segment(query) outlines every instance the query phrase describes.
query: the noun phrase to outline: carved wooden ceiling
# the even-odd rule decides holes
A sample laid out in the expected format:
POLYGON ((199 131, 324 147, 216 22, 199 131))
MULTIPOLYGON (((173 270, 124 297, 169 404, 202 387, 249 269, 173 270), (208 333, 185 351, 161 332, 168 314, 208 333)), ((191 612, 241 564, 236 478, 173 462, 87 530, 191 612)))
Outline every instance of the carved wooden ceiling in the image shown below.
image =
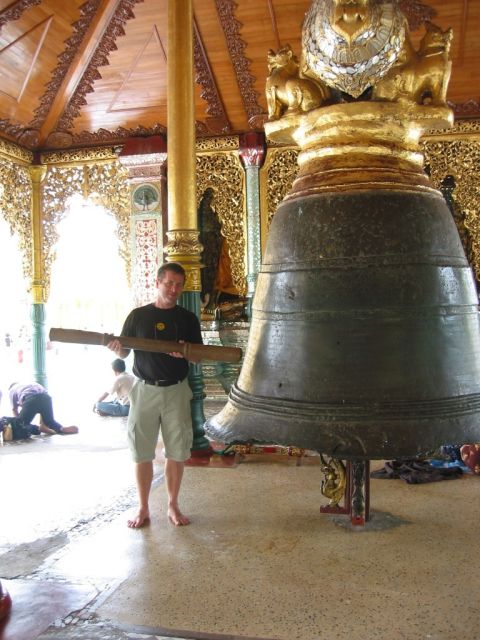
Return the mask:
MULTIPOLYGON (((167 70, 167 0, 0 0, 0 137, 14 141, 29 149, 38 150, 120 143, 131 136, 165 133, 167 118, 166 74, 167 70)), ((266 52, 288 43, 300 55, 301 22, 311 0, 193 0, 196 80, 196 119, 198 136, 224 135, 262 129, 266 110, 264 90, 267 73, 266 52)), ((458 117, 480 116, 480 37, 480 0, 399 0, 410 24, 414 41, 418 41, 423 33, 425 21, 430 19, 444 29, 452 27, 454 31, 452 50, 453 70, 447 97, 458 117)))

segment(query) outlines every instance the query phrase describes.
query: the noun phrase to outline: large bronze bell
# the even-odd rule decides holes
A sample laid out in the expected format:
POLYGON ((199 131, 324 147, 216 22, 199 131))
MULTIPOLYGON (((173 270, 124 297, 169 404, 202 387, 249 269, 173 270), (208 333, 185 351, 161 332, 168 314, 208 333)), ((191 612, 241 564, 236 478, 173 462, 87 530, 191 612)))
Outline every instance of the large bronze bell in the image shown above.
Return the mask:
POLYGON ((424 171, 419 138, 425 131, 451 126, 452 114, 444 102, 449 73, 448 50, 452 34, 430 26, 420 51, 413 54, 397 5, 393 0, 369 9, 371 4, 332 0, 337 9, 329 13, 321 8, 331 0, 315 0, 304 24, 303 54, 308 68, 285 88, 286 98, 279 94, 280 80, 294 69, 290 49, 268 54, 271 73, 267 85, 270 119, 266 126, 267 136, 278 142, 295 142, 300 149, 298 178, 273 218, 254 297, 249 340, 242 370, 223 410, 205 424, 208 435, 225 442, 267 442, 316 450, 336 458, 362 460, 415 457, 447 443, 456 444, 480 441, 480 340, 477 290, 452 216, 440 192, 433 187, 424 171), (363 23, 373 32, 381 9, 385 11, 377 38, 357 38, 363 23), (385 65, 376 75, 361 57, 377 45, 376 60, 385 65), (326 62, 338 43, 340 54, 326 75, 326 62), (344 100, 340 92, 348 91, 359 100, 344 100), (342 71, 341 62, 351 54, 350 66, 342 71), (355 18, 356 37, 350 35, 352 14, 355 18), (363 100, 365 89, 373 84, 373 92, 363 100), (329 15, 336 21, 332 28, 326 19, 329 15))
MULTIPOLYGON (((302 165, 292 191, 280 205, 272 222, 254 299, 249 340, 242 370, 224 409, 206 423, 207 434, 226 442, 266 442, 304 447, 343 459, 380 459, 412 457, 447 443, 462 443, 480 440, 480 339, 476 288, 453 218, 441 194, 433 188, 411 152, 409 156, 400 140, 402 123, 395 143, 395 132, 389 131, 389 146, 398 145, 398 153, 388 156, 372 152, 374 137, 378 146, 378 131, 364 135, 355 152, 342 157, 312 152, 302 165)), ((330 137, 348 138, 348 130, 365 120, 363 104, 353 103, 319 109, 303 117, 311 122, 303 127, 303 137, 321 131, 322 148, 328 147, 330 137)), ((378 104, 379 115, 394 120, 399 114, 397 105, 378 104)))

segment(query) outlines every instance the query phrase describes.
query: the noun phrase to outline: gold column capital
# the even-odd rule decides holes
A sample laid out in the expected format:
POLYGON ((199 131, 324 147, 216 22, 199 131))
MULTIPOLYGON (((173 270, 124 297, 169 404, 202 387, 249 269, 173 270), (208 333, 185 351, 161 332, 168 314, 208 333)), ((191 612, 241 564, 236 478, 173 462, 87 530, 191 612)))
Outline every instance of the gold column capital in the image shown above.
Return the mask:
POLYGON ((45 177, 47 172, 47 165, 32 165, 28 167, 33 184, 41 184, 45 177))
POLYGON ((201 286, 200 267, 203 266, 200 261, 200 255, 204 248, 199 241, 199 231, 190 229, 179 229, 167 232, 168 243, 165 248, 166 262, 176 262, 182 265, 186 273, 185 291, 201 291, 201 286))

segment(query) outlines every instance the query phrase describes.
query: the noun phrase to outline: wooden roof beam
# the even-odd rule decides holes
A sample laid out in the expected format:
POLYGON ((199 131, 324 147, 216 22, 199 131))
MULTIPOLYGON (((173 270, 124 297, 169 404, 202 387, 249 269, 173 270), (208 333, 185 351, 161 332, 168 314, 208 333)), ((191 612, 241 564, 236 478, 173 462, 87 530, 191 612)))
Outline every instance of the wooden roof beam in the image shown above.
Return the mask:
POLYGON ((50 109, 40 129, 40 145, 44 144, 49 135, 55 128, 65 109, 68 105, 89 64, 91 59, 121 0, 102 0, 98 9, 91 21, 85 36, 72 62, 68 73, 62 82, 53 101, 50 109))

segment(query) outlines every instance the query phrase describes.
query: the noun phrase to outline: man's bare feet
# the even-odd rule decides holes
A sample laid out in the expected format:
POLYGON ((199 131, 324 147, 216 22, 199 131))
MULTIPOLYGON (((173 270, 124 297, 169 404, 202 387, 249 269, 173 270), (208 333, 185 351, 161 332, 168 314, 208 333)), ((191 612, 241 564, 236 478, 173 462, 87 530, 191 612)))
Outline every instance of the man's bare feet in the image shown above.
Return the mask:
POLYGON ((169 520, 173 525, 178 526, 185 526, 190 524, 190 521, 188 517, 182 514, 178 507, 171 506, 168 509, 167 515, 169 520))
POLYGON ((127 522, 128 527, 136 529, 144 527, 150 523, 150 517, 148 511, 144 511, 140 509, 137 514, 133 519, 129 519, 127 522))

